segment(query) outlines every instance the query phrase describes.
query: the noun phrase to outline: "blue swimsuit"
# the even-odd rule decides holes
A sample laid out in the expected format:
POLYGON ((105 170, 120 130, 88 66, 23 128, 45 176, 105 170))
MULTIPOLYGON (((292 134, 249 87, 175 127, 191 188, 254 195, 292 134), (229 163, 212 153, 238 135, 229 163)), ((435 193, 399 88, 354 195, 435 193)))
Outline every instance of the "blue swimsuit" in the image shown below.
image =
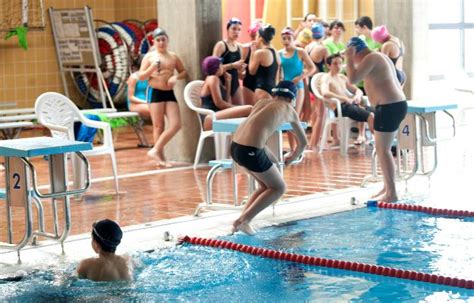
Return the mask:
MULTIPOLYGON (((292 81, 294 78, 302 75, 304 66, 303 62, 298 56, 298 52, 295 48, 293 56, 289 58, 284 57, 283 53, 284 51, 280 51, 281 63, 281 65, 283 69, 284 76, 284 80, 292 81)), ((304 83, 301 79, 296 85, 298 89, 302 89, 304 87, 304 83)))

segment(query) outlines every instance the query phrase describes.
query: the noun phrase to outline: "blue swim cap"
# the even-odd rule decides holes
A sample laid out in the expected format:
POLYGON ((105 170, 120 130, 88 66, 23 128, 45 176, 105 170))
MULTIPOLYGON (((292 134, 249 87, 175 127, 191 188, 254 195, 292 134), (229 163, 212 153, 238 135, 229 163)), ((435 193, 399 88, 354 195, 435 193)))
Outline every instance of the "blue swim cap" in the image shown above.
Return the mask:
POLYGON ((296 85, 292 82, 290 81, 284 80, 280 82, 279 82, 277 86, 271 90, 274 96, 279 96, 287 98, 293 100, 296 98, 297 94, 297 89, 296 85))
POLYGON ((363 49, 368 48, 367 45, 361 38, 357 37, 352 37, 347 44, 347 48, 351 47, 355 47, 356 51, 356 53, 358 53, 363 50, 363 49))
POLYGON ((320 23, 314 23, 311 28, 312 34, 313 39, 318 39, 322 38, 325 34, 325 30, 324 26, 320 23))

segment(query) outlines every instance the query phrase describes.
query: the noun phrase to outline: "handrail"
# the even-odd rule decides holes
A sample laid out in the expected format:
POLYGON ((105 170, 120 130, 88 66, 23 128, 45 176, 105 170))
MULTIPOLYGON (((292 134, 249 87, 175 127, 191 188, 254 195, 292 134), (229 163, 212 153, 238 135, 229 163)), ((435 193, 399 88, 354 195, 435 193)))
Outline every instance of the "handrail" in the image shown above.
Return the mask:
POLYGON ((443 110, 443 112, 449 116, 451 118, 452 122, 453 133, 451 137, 443 138, 434 138, 430 135, 429 130, 429 121, 422 115, 417 114, 423 121, 425 125, 425 134, 424 134, 427 139, 429 143, 435 144, 435 143, 451 139, 455 137, 456 133, 455 119, 452 114, 450 114, 447 110, 443 110))
POLYGON ((58 192, 43 194, 38 190, 36 171, 33 165, 26 158, 22 157, 20 158, 25 165, 30 169, 33 186, 33 190, 36 196, 43 199, 52 198, 62 197, 68 195, 72 195, 81 194, 85 192, 90 186, 90 167, 89 163, 86 158, 81 152, 78 151, 74 153, 83 161, 86 166, 86 180, 84 187, 79 189, 62 191, 58 192))

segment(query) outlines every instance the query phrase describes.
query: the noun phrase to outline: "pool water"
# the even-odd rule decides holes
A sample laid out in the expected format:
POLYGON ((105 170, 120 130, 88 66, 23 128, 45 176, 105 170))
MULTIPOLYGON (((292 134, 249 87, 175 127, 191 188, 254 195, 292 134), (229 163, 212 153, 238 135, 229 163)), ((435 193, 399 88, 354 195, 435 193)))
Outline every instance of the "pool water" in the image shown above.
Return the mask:
MULTIPOLYGON (((134 281, 114 283, 106 282, 99 283, 77 279, 73 275, 76 263, 60 268, 33 273, 16 282, 0 281, 0 298, 21 302, 44 301, 92 302, 145 301, 266 302, 300 302, 304 301, 329 302, 474 302, 474 291, 439 285, 326 268, 268 259, 229 250, 197 246, 187 244, 175 248, 158 250, 150 253, 140 252, 133 255, 137 265, 134 276, 134 281)), ((374 208, 364 208, 358 210, 284 224, 260 230, 254 237, 239 234, 222 239, 250 245, 321 257, 374 264, 429 273, 470 279, 474 279, 474 222, 468 219, 436 218, 426 214, 374 208)))

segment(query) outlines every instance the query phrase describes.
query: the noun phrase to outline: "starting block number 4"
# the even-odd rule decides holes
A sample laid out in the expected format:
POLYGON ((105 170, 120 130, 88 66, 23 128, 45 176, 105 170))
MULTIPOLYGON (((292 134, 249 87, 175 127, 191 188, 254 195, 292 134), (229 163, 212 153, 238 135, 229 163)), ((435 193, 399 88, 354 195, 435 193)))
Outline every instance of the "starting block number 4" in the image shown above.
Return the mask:
POLYGON ((400 149, 415 149, 416 145, 416 131, 417 133, 416 125, 415 116, 410 114, 409 113, 401 123, 399 127, 398 134, 399 145, 400 149))

